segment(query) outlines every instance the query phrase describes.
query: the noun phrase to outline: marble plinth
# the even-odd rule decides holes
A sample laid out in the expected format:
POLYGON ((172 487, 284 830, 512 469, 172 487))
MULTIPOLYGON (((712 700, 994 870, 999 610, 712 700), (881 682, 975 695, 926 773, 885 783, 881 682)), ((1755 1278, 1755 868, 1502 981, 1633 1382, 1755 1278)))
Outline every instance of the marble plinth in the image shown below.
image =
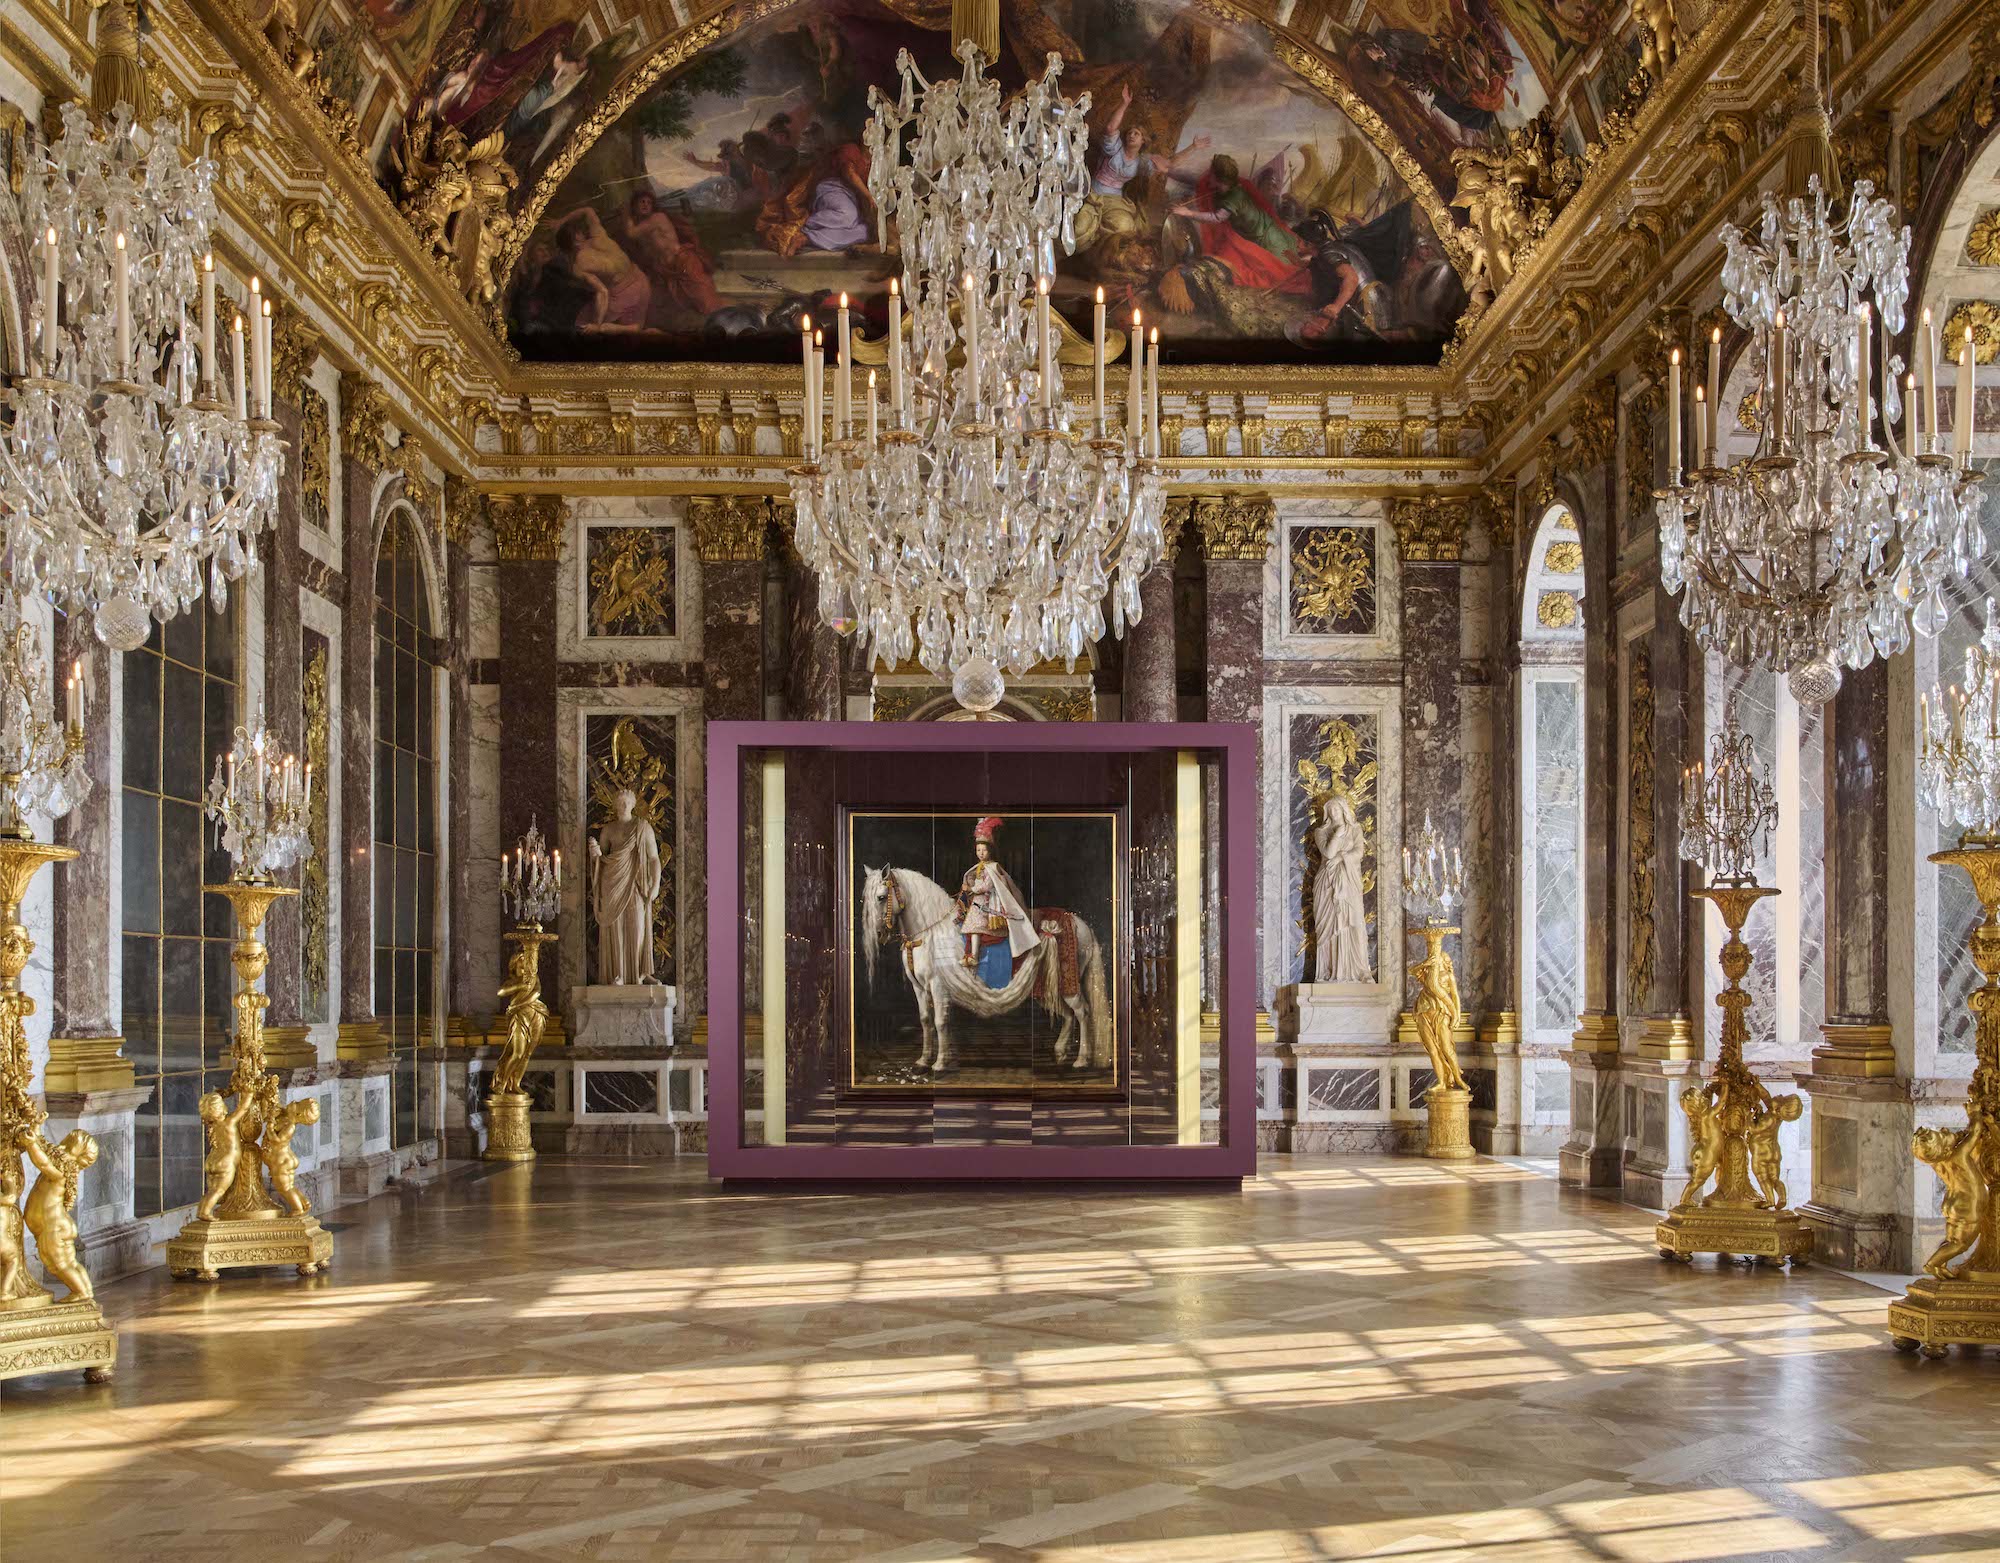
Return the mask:
POLYGON ((81 1370, 89 1383, 105 1382, 112 1376, 117 1346, 117 1336, 106 1324, 97 1303, 91 1299, 71 1298, 43 1305, 0 1310, 0 1380, 41 1373, 81 1370))
POLYGON ((484 1097, 489 1117, 489 1137, 482 1159, 497 1161, 516 1162, 533 1160, 536 1154, 531 1139, 528 1114, 532 1098, 528 1093, 495 1091, 484 1097))
POLYGON ((1393 1011, 1393 1000, 1386 1001, 1378 984, 1299 983, 1279 989, 1279 1030, 1293 1041, 1304 1043, 1358 1043, 1381 1044, 1386 1016, 1393 1011))
POLYGON ((174 1277, 216 1280, 223 1269, 292 1265, 302 1277, 320 1271, 331 1257, 332 1239, 312 1215, 283 1214, 263 1218, 190 1220, 167 1246, 167 1266, 174 1277))
POLYGON ((671 1045, 678 993, 676 987, 653 983, 633 984, 589 984, 570 988, 570 1033, 576 1047, 662 1047, 671 1045))
POLYGON ((1471 1160, 1475 1154, 1470 1137, 1470 1091, 1438 1085, 1430 1088, 1423 1096, 1428 1118, 1425 1154, 1431 1159, 1450 1160, 1471 1160))
POLYGON ((1793 1264, 1803 1263, 1812 1255, 1814 1233, 1795 1211, 1754 1208, 1699 1207, 1673 1210, 1655 1226, 1655 1241, 1662 1257, 1688 1262, 1697 1252, 1775 1260, 1793 1264))
POLYGON ((1975 1346, 2000 1344, 2000 1272, 1984 1271, 1957 1278, 1921 1277, 1912 1283, 1907 1294, 1888 1309, 1888 1328, 1893 1344, 1901 1351, 1921 1350, 1927 1358, 1943 1357, 1949 1345, 1975 1346))

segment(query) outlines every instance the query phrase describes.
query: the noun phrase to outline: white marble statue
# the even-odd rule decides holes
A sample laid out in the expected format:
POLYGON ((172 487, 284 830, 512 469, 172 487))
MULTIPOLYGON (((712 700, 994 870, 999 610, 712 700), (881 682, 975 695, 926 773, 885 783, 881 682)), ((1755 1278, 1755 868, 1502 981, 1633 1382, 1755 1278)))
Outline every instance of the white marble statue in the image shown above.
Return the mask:
POLYGON ((615 796, 615 818, 605 823, 588 845, 588 877, 592 916, 597 932, 597 984, 612 985, 656 982, 652 939, 653 910, 660 889, 661 864, 655 832, 646 820, 634 817, 636 794, 623 788, 615 796))
POLYGON ((1362 827, 1349 799, 1336 795, 1326 803, 1316 839, 1322 860, 1314 886, 1314 913, 1315 981, 1320 982, 1367 982, 1373 979, 1368 957, 1362 870, 1365 839, 1362 827))

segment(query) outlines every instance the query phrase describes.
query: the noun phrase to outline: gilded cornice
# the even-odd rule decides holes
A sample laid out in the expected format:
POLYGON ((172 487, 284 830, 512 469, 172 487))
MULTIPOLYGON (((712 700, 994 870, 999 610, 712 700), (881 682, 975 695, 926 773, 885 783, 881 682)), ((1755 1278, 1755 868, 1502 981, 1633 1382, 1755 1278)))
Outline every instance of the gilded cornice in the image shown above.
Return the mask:
POLYGON ((766 556, 766 530, 771 518, 769 504, 763 498, 745 495, 691 497, 687 508, 701 559, 705 562, 758 561, 766 556))
POLYGON ((494 531, 499 559, 511 562, 559 559, 569 513, 568 498, 558 494, 520 495, 488 495, 485 508, 494 531))

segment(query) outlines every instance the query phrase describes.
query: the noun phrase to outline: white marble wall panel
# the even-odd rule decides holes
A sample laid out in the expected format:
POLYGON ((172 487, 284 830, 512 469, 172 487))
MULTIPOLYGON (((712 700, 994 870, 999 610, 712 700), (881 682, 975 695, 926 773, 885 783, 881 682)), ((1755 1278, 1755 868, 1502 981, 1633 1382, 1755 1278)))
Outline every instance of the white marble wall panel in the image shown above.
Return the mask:
MULTIPOLYGON (((497 991, 502 981, 502 916, 499 901, 500 688, 496 685, 474 685, 470 691, 468 778, 468 871, 471 876, 465 936, 468 941, 468 967, 472 1000, 477 1013, 484 1014, 498 1007, 497 991)), ((570 861, 582 863, 581 854, 570 861)))
MULTIPOLYGON (((342 787, 334 783, 343 775, 343 744, 342 613, 330 601, 302 587, 299 593, 299 610, 303 626, 325 637, 328 644, 328 745, 326 789, 329 851, 337 853, 343 837, 342 787)), ((316 1048, 322 1061, 334 1058, 341 982, 344 875, 337 860, 325 865, 328 878, 327 924, 328 934, 326 994, 329 1010, 324 1026, 314 1034, 316 1048)))
POLYGON ((1473 1014, 1508 1007, 1505 981, 1495 965, 1495 917, 1503 914, 1502 863, 1497 849, 1494 811, 1492 705, 1495 691, 1485 686, 1466 686, 1460 691, 1460 811, 1463 824, 1462 850, 1466 871, 1465 897, 1461 915, 1461 1002, 1473 1014))
MULTIPOLYGON (((1710 651, 1705 666, 1703 759, 1706 766, 1712 739, 1723 730, 1729 713, 1752 740, 1759 762, 1775 780, 1778 774, 1778 679, 1767 669, 1744 669, 1710 651)), ((1745 1057, 1793 1056, 1796 1052, 1796 1013, 1779 1018, 1779 961, 1786 958, 1796 973, 1796 950, 1780 952, 1777 908, 1768 900, 1753 908, 1741 934, 1751 951, 1752 965, 1741 986, 1753 996, 1746 1017, 1750 1035, 1745 1047, 1745 1057)), ((1717 963, 1727 932, 1719 913, 1710 905, 1705 912, 1706 986, 1711 997, 1721 984, 1717 963)), ((1780 888, 1780 899, 1797 896, 1797 882, 1780 882, 1773 840, 1767 840, 1754 868, 1758 884, 1780 888)), ((1707 1056, 1714 1057, 1719 1049, 1722 1015, 1719 1005, 1703 1005, 1707 1056)), ((1780 797, 1780 813, 1796 826, 1796 804, 1780 797)), ((1678 850, 1677 843, 1662 843, 1667 850, 1678 850)), ((1787 986, 1796 994, 1796 976, 1787 986)))
POLYGON ((1581 1008, 1582 893, 1581 876, 1582 826, 1582 679, 1576 670, 1526 668, 1522 672, 1523 710, 1520 724, 1523 782, 1520 792, 1523 882, 1520 948, 1523 1040, 1567 1046, 1581 1008))
POLYGON ((1295 839, 1292 816, 1298 781, 1288 748, 1293 717, 1365 715, 1376 721, 1378 774, 1375 786, 1377 821, 1375 848, 1376 982, 1353 990, 1355 996, 1380 1002, 1385 1026, 1400 1007, 1403 992, 1401 864, 1401 689, 1396 686, 1273 686, 1266 689, 1263 713, 1264 776, 1262 807, 1264 940, 1260 1003, 1274 1010, 1277 988, 1298 982, 1306 954, 1300 929, 1298 887, 1304 872, 1304 843, 1295 839))
POLYGON ((687 500, 676 496, 612 496, 580 498, 573 502, 558 573, 557 648, 560 659, 657 663, 696 660, 701 656, 703 603, 700 561, 686 516, 687 500), (588 621, 588 530, 608 526, 673 526, 675 539, 675 634, 667 636, 598 637, 585 634, 588 621))
POLYGON ((1264 584, 1265 601, 1275 607, 1264 615, 1264 655, 1270 659, 1353 660, 1393 659, 1400 655, 1400 576, 1396 543, 1380 501, 1321 498, 1281 498, 1277 500, 1272 547, 1267 556, 1264 584), (1368 526, 1376 529, 1376 629, 1372 635, 1296 635, 1289 630, 1290 574, 1289 528, 1304 523, 1335 523, 1347 526, 1368 526))
POLYGON ((496 661, 500 655, 500 619, 497 564, 491 561, 477 561, 469 563, 467 576, 468 630, 468 654, 473 661, 496 661))

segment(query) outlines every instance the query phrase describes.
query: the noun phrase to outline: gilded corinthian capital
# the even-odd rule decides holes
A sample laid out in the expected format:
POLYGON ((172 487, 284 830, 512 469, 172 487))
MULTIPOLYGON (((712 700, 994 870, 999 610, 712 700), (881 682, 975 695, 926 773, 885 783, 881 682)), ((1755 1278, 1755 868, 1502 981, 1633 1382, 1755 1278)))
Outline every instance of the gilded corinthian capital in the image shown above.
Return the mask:
POLYGON ((1400 557, 1407 562, 1449 562, 1461 559, 1466 531, 1471 512, 1471 501, 1464 497, 1449 497, 1427 494, 1419 498, 1394 501, 1391 508, 1391 522, 1397 538, 1400 557))
POLYGON ((1203 497, 1193 500, 1193 518, 1200 537, 1203 556, 1210 560, 1263 560, 1268 556, 1276 505, 1267 497, 1203 497))
POLYGON ((766 527, 771 515, 768 502, 761 496, 692 497, 689 502, 689 518, 693 527, 700 556, 704 562, 755 561, 766 557, 766 527))
POLYGON ((498 554, 502 561, 557 560, 569 513, 568 501, 561 495, 494 495, 487 498, 487 511, 494 529, 498 554))

